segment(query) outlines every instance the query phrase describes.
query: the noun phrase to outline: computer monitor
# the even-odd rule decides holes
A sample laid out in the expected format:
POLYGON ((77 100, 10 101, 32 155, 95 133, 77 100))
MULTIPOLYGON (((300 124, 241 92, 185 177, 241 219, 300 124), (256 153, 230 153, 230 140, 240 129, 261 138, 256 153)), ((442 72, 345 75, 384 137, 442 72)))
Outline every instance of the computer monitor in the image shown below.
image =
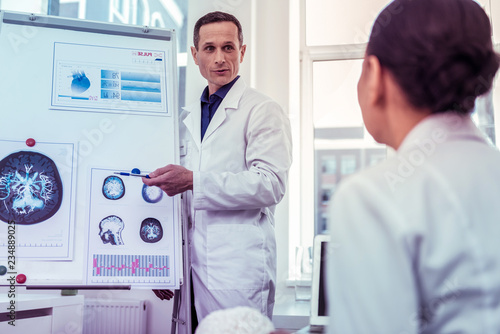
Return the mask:
POLYGON ((331 240, 329 235, 320 234, 315 236, 313 247, 313 271, 312 275, 311 298, 310 332, 318 331, 320 332, 329 324, 328 311, 326 294, 327 256, 329 252, 328 249, 328 244, 331 240))

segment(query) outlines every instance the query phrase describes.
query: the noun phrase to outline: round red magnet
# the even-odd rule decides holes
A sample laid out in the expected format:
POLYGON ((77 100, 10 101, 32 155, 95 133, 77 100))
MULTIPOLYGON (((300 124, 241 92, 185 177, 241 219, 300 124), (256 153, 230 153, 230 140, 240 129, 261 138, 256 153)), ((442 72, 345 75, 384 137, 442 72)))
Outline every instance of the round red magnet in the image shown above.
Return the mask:
POLYGON ((20 284, 22 284, 26 282, 26 275, 22 274, 18 274, 16 278, 16 282, 20 284))
POLYGON ((31 147, 35 146, 36 142, 33 138, 30 138, 26 140, 26 145, 30 147, 31 147))

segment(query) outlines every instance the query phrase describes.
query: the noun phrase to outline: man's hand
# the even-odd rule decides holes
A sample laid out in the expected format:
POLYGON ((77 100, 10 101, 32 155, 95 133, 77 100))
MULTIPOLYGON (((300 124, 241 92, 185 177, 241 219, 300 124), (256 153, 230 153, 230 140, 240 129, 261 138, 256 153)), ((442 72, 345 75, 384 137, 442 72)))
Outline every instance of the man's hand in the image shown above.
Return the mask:
POLYGON ((161 299, 162 300, 167 299, 165 300, 169 300, 174 296, 174 292, 170 290, 166 289, 153 289, 153 291, 157 297, 161 299))
POLYGON ((149 174, 150 179, 142 178, 144 184, 148 186, 156 186, 162 189, 169 196, 173 196, 182 192, 193 189, 193 172, 179 165, 167 165, 167 166, 160 168, 149 174))

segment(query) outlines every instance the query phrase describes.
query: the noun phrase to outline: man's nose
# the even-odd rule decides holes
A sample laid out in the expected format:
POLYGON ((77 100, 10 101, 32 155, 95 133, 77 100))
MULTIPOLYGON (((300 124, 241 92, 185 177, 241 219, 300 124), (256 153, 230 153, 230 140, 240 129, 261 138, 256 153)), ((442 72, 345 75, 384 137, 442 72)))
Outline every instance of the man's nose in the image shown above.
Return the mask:
POLYGON ((225 62, 225 56, 222 50, 221 49, 217 49, 216 51, 215 58, 215 63, 217 64, 221 64, 225 62))

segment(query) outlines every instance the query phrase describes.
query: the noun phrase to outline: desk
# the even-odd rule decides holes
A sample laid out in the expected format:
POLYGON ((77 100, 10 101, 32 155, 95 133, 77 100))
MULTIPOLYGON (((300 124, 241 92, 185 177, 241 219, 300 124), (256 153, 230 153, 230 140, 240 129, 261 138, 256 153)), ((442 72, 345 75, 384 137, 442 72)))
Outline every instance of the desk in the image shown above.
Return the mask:
POLYGON ((281 300, 275 305, 273 315, 272 321, 275 328, 279 329, 283 329, 295 331, 299 330, 309 325, 310 311, 310 301, 295 301, 295 297, 291 298, 287 298, 286 300, 281 300))
POLYGON ((326 330, 325 328, 319 329, 314 330, 316 331, 311 331, 310 328, 310 326, 306 326, 308 327, 305 327, 296 332, 292 333, 295 334, 321 334, 326 333, 325 330, 326 330))
POLYGON ((69 296, 32 294, 16 294, 15 303, 15 327, 8 324, 9 319, 10 321, 8 308, 11 304, 11 300, 5 293, 0 296, 0 331, 2 334, 15 333, 35 333, 46 334, 69 333, 82 333, 83 321, 83 313, 84 295, 69 296))

